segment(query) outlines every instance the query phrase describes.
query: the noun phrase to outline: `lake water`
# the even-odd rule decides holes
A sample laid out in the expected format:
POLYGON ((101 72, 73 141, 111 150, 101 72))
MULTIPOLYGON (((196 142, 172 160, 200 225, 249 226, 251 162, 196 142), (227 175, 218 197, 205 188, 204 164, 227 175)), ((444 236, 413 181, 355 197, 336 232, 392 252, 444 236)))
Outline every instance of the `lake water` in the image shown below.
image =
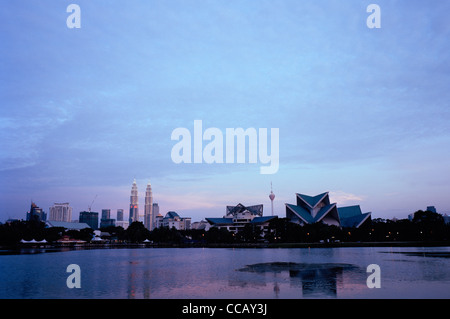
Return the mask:
POLYGON ((68 298, 194 298, 243 299, 338 298, 450 298, 450 247, 359 247, 355 248, 233 249, 221 248, 154 248, 78 250, 25 254, 11 254, 5 251, 0 252, 0 298, 68 298), (67 288, 66 281, 69 275, 66 271, 68 264, 78 264, 81 270, 81 288, 67 288), (366 282, 368 275, 367 266, 371 264, 378 264, 381 270, 381 288, 368 288, 366 282))

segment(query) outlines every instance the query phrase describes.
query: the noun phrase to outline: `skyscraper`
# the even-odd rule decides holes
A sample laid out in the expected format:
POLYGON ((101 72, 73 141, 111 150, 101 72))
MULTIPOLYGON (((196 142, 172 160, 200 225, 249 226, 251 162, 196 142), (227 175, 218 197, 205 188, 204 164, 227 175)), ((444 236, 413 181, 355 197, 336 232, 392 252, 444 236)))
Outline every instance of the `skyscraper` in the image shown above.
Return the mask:
POLYGON ((97 230, 98 228, 98 212, 84 211, 83 211, 79 213, 79 222, 88 224, 92 229, 97 230))
POLYGON ((117 209, 117 218, 115 224, 115 226, 117 226, 121 227, 125 229, 129 226, 129 221, 124 221, 123 216, 123 209, 117 209))
MULTIPOLYGON (((153 220, 154 219, 155 222, 155 218, 159 213, 159 207, 158 203, 153 203, 152 207, 153 205, 152 211, 154 216, 153 220)), ((154 224, 153 227, 155 227, 154 224)))
POLYGON ((108 209, 102 209, 102 215, 101 219, 110 219, 110 211, 112 210, 108 209))
POLYGON ((49 220, 52 221, 56 221, 71 222, 72 218, 72 207, 69 206, 69 203, 54 203, 54 205, 53 206, 49 208, 49 220))
POLYGON ((115 226, 115 219, 111 219, 110 212, 112 211, 109 209, 102 209, 102 213, 100 223, 100 228, 105 228, 111 226, 115 226))
POLYGON ((123 221, 123 209, 117 209, 117 213, 116 220, 119 221, 123 221))
POLYGON ((130 201, 129 221, 130 224, 135 221, 139 221, 139 217, 138 198, 138 191, 136 183, 136 180, 134 179, 131 192, 130 201))
POLYGON ((27 212, 27 216, 26 220, 29 221, 46 221, 46 213, 33 202, 32 201, 30 210, 31 211, 27 212))
POLYGON ((153 206, 153 201, 152 190, 150 182, 147 185, 145 196, 144 218, 144 225, 148 230, 152 230, 153 228, 154 221, 153 206))

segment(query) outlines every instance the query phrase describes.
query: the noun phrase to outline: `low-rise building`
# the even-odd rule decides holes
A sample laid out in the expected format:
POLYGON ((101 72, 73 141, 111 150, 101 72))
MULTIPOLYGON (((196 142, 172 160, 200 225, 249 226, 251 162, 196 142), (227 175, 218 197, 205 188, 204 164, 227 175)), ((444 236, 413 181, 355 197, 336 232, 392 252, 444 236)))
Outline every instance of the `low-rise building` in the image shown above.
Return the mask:
POLYGON ((66 229, 67 230, 79 230, 87 228, 91 228, 88 224, 84 223, 74 222, 54 221, 47 221, 46 224, 47 227, 62 227, 66 229))
POLYGON ((262 235, 264 235, 268 229, 269 223, 272 220, 278 218, 277 216, 263 216, 263 205, 244 206, 244 205, 240 203, 235 206, 226 206, 226 215, 221 218, 206 218, 206 219, 212 227, 223 229, 236 233, 241 230, 248 224, 258 227, 262 230, 262 235))
POLYGON ((161 227, 165 227, 172 228, 173 227, 178 230, 187 230, 191 229, 191 219, 192 218, 188 217, 181 218, 177 213, 173 211, 169 211, 164 218, 161 214, 158 214, 155 218, 155 227, 157 228, 161 227))

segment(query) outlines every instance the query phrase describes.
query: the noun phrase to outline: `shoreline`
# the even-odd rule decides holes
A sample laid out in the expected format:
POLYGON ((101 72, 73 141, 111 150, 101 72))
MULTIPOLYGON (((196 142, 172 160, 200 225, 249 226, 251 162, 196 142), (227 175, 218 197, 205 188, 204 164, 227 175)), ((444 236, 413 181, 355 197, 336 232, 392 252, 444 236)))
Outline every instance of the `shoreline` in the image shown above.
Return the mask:
POLYGON ((7 251, 14 251, 30 249, 48 249, 52 250, 77 249, 110 249, 133 248, 256 248, 271 248, 275 249, 282 248, 333 248, 356 247, 450 247, 450 241, 409 241, 401 242, 393 241, 391 242, 349 242, 327 243, 246 243, 211 243, 207 244, 203 243, 118 243, 98 243, 94 244, 90 243, 57 245, 53 244, 20 244, 12 246, 0 246, 0 250, 7 251))

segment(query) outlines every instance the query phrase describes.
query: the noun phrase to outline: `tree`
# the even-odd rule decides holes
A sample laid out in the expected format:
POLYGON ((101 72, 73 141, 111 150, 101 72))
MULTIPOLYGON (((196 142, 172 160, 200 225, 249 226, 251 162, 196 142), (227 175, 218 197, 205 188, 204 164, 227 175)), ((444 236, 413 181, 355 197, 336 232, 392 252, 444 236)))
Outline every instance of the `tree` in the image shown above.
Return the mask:
POLYGON ((112 238, 122 239, 125 231, 123 227, 119 226, 110 226, 106 227, 100 228, 101 232, 106 232, 110 234, 112 238))
POLYGON ((45 239, 46 233, 45 223, 37 220, 25 221, 14 221, 13 222, 4 224, 0 226, 0 244, 7 245, 14 245, 19 243, 21 239, 28 240, 34 239, 38 241, 45 239))
POLYGON ((71 237, 72 238, 81 240, 89 242, 93 238, 94 234, 94 233, 93 229, 89 228, 83 228, 85 229, 75 230, 68 230, 64 233, 67 235, 71 237))
POLYGON ((212 227, 206 232, 205 236, 208 243, 230 243, 234 242, 235 238, 234 234, 226 229, 222 228, 212 227))
POLYGON ((261 237, 262 231, 260 227, 250 223, 249 223, 244 226, 244 228, 238 233, 245 242, 255 242, 262 238, 261 237))
POLYGON ((271 242, 302 242, 306 241, 308 235, 305 235, 308 233, 304 227, 296 223, 290 222, 290 220, 286 218, 277 218, 269 222, 269 230, 265 238, 271 242))
POLYGON ((413 222, 417 226, 418 230, 418 235, 419 239, 426 240, 441 240, 447 237, 447 229, 442 215, 429 211, 425 211, 419 210, 414 213, 413 222))
POLYGON ((419 210, 414 213, 413 222, 417 223, 428 224, 443 224, 444 222, 443 216, 435 212, 419 210))
POLYGON ((166 227, 158 227, 160 228, 155 228, 150 234, 150 239, 155 242, 170 243, 180 243, 183 241, 184 237, 175 227, 170 228, 166 227))
POLYGON ((126 240, 130 242, 138 243, 150 238, 150 230, 146 229, 142 222, 136 221, 131 223, 128 228, 124 231, 122 239, 126 240))

